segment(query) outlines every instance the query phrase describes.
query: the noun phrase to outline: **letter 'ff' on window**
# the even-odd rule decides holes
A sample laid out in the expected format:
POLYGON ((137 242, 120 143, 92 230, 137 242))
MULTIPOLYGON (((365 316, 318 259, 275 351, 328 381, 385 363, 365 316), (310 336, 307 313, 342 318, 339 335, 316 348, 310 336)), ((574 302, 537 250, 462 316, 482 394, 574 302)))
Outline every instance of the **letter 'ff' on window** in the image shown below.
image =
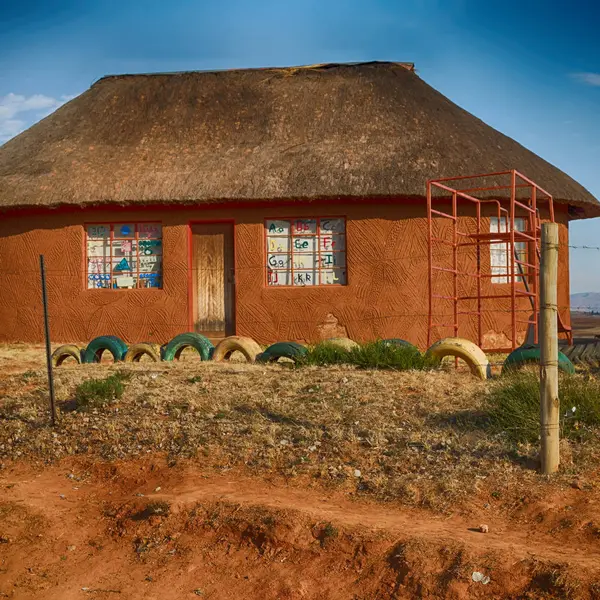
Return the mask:
MULTIPOLYGON (((490 250, 491 278, 492 283, 499 284, 510 283, 511 279, 512 259, 510 255, 510 244, 505 241, 490 243, 490 250)), ((509 230, 506 218, 492 217, 490 221, 490 233, 505 233, 509 230)), ((515 259, 522 262, 527 262, 527 243, 523 241, 515 242, 515 259)), ((526 219, 522 218, 515 218, 515 230, 521 232, 526 231, 526 219)), ((520 269, 518 263, 515 263, 514 273, 518 276, 514 279, 518 282, 523 282, 522 272, 526 274, 526 268, 521 265, 522 271, 520 269)))
POLYGON ((155 223, 103 223, 101 224, 87 224, 86 231, 87 289, 125 289, 162 288, 162 225, 155 223))
POLYGON ((346 236, 345 219, 338 217, 303 217, 286 219, 270 219, 265 221, 267 285, 271 286, 291 286, 296 287, 338 285, 347 285, 346 260, 346 236))

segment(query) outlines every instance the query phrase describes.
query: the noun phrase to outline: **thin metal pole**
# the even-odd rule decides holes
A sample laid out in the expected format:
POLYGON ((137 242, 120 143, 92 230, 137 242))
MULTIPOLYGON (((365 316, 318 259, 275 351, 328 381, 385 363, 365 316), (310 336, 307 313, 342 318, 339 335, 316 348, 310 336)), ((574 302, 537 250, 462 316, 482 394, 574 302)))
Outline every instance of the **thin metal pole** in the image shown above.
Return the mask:
POLYGON ((50 401, 51 417, 51 423, 53 427, 56 425, 56 417, 55 400, 53 374, 51 351, 48 310, 46 284, 44 256, 40 254, 40 264, 41 278, 42 296, 44 316, 46 351, 48 377, 50 401))
POLYGON ((540 284, 541 300, 540 304, 541 314, 541 329, 540 333, 541 349, 540 372, 540 405, 541 427, 541 472, 547 475, 557 471, 559 464, 559 414, 560 408, 558 382, 558 319, 557 296, 558 262, 558 246, 559 238, 558 225, 554 223, 544 223, 542 227, 541 246, 541 269, 540 284))

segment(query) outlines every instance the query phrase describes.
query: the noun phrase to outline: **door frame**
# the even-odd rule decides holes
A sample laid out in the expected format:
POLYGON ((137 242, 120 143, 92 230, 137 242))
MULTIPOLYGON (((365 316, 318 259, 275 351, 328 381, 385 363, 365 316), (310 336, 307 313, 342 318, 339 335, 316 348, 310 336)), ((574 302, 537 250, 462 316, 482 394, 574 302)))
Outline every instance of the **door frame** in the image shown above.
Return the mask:
POLYGON ((187 227, 188 247, 188 266, 187 264, 188 274, 187 278, 188 284, 188 331, 194 331, 194 308, 193 275, 193 239, 192 226, 198 224, 204 225, 215 224, 230 224, 232 228, 232 245, 233 259, 234 279, 232 305, 232 310, 234 317, 234 322, 233 335, 237 335, 237 312, 236 308, 237 292, 236 276, 237 272, 237 259, 235 239, 236 221, 231 218, 229 219, 196 219, 188 221, 187 227))

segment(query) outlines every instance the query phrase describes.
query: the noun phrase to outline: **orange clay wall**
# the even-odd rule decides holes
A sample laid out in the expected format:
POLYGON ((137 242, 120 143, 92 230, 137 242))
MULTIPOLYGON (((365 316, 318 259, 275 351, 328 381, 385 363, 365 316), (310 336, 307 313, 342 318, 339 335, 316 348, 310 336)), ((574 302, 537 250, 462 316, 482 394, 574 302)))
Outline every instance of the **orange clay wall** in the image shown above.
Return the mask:
MULTIPOLYGON (((350 204, 302 204, 240 208, 198 209, 89 210, 3 215, 0 221, 0 342, 42 342, 43 326, 38 254, 45 254, 52 342, 86 342, 99 335, 116 334, 128 342, 153 341, 161 343, 190 328, 188 222, 235 218, 236 312, 237 335, 250 336, 263 343, 285 340, 310 341, 342 335, 358 340, 399 337, 425 348, 427 341, 428 283, 427 250, 427 222, 424 204, 367 202, 350 204), (348 285, 339 287, 274 288, 265 285, 264 218, 300 217, 305 216, 347 216, 348 285), (163 225, 164 272, 162 290, 86 290, 84 222, 160 221, 163 225)), ((508 345, 511 335, 509 299, 484 302, 483 329, 485 345, 499 347, 508 345)), ((563 321, 569 322, 568 220, 565 207, 559 207, 556 219, 560 222, 559 299, 563 321)), ((459 334, 478 342, 475 317, 465 316, 459 334)), ((442 301, 435 305, 436 320, 450 323, 451 305, 442 301)), ((440 273, 434 284, 441 295, 451 292, 451 278, 440 273)), ((459 258, 461 270, 475 270, 475 259, 471 249, 459 258)), ((486 280, 483 285, 485 292, 511 288, 486 280)), ((482 269, 489 270, 489 245, 482 250, 482 269)), ((462 293, 473 293, 474 282, 461 279, 462 293)), ((528 301, 522 301, 517 308, 526 320, 530 310, 528 301)), ((466 230, 474 226, 472 218, 464 217, 460 226, 466 230)), ((449 261, 446 249, 436 253, 436 261, 449 261)), ((450 329, 438 328, 433 338, 451 335, 450 329)), ((463 303, 466 312, 476 309, 474 303, 463 303)), ((526 326, 520 325, 520 340, 526 326)))

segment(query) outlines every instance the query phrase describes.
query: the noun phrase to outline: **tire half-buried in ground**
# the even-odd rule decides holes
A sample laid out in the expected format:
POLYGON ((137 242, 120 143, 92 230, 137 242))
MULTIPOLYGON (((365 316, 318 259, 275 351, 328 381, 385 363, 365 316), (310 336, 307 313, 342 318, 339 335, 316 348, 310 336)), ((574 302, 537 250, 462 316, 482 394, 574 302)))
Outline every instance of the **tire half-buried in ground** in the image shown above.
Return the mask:
POLYGON ((127 351, 127 345, 119 338, 115 336, 99 336, 91 341, 86 348, 84 356, 84 363, 98 363, 101 361, 103 353, 107 351, 112 354, 114 361, 118 362, 122 361, 127 351))
POLYGON ((295 362, 299 358, 303 357, 307 352, 307 348, 295 342, 278 342, 268 347, 262 354, 259 354, 256 361, 265 363, 272 362, 276 362, 281 358, 289 359, 295 362))
POLYGON ((200 356, 201 360, 206 361, 211 359, 214 347, 208 339, 200 334, 191 332, 178 335, 175 337, 164 347, 163 356, 163 361, 168 361, 179 360, 183 351, 188 348, 192 348, 196 350, 200 356))
POLYGON ((160 362, 161 358, 161 349, 158 344, 150 343, 137 343, 129 347, 124 359, 126 363, 139 362, 145 356, 149 357, 154 362, 160 362))
POLYGON ((83 361, 83 356, 86 348, 82 349, 75 345, 60 345, 51 355, 53 367, 60 367, 67 359, 73 358, 80 365, 83 361))
POLYGON ((486 355, 477 345, 467 339, 449 337, 441 340, 435 343, 427 350, 426 355, 441 362, 442 359, 447 356, 453 356, 464 360, 470 368, 472 374, 483 380, 488 379, 491 375, 491 368, 486 355))
POLYGON ((229 360, 232 354, 237 351, 243 354, 248 362, 255 362, 256 358, 262 351, 261 347, 252 338, 236 336, 228 336, 218 343, 214 350, 212 357, 214 361, 225 361, 229 360))

